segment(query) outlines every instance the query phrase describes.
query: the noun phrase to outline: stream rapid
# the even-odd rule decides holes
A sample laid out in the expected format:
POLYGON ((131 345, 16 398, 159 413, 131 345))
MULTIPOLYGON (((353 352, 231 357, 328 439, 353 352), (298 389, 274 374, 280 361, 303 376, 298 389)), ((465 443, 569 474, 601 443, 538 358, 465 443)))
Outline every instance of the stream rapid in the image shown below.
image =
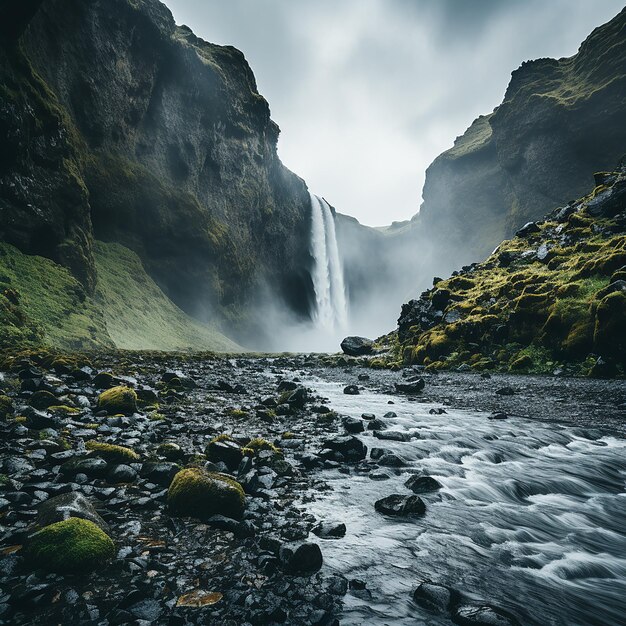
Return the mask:
POLYGON ((386 419, 387 431, 400 431, 414 435, 410 442, 379 440, 367 432, 358 435, 371 452, 372 447, 387 449, 406 460, 402 468, 380 468, 390 479, 373 481, 367 472, 342 473, 337 469, 323 470, 322 477, 333 489, 316 495, 315 501, 307 504, 307 510, 323 521, 344 522, 348 530, 344 538, 320 540, 326 567, 335 572, 366 583, 366 589, 346 595, 342 625, 382 625, 449 624, 449 616, 432 614, 412 602, 412 592, 421 580, 427 579, 458 590, 471 600, 482 601, 512 612, 523 624, 550 625, 626 624, 626 440, 593 430, 512 417, 505 420, 490 420, 487 413, 445 407, 446 414, 429 414, 433 406, 401 396, 363 391, 358 395, 345 395, 341 384, 314 377, 306 381, 338 414, 359 418, 365 412, 381 418, 391 410, 397 415, 386 419), (440 491, 420 495, 426 504, 426 515, 415 518, 386 517, 374 510, 375 501, 393 493, 412 494, 403 484, 414 473, 430 475, 442 484, 440 491))

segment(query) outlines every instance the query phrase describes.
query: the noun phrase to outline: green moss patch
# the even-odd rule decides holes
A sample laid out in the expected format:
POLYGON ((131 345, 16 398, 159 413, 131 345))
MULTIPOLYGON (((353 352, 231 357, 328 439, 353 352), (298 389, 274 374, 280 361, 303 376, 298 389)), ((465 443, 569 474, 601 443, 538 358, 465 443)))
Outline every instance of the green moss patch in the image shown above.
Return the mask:
POLYGON ((101 393, 98 400, 97 408, 100 410, 106 410, 109 415, 114 415, 118 414, 131 415, 137 411, 137 394, 133 389, 123 386, 116 386, 101 393))
POLYGON ((77 518, 72 518, 49 525, 43 528, 31 536, 26 547, 26 555, 34 567, 61 573, 79 573, 101 568, 106 561, 114 557, 115 553, 115 545, 109 536, 91 521, 77 518))
POLYGON ((12 399, 5 395, 0 395, 0 419, 4 419, 8 416, 13 414, 14 409, 14 405, 12 399))
POLYGON ((0 242, 0 349, 22 346, 47 344, 58 348, 70 350, 101 349, 115 347, 107 332, 104 316, 100 308, 87 295, 83 287, 67 269, 46 258, 23 254, 16 247, 0 242))
POLYGON ((86 442, 85 447, 107 461, 115 463, 131 463, 139 461, 140 457, 135 451, 127 447, 91 440, 86 442))
POLYGON ((243 514, 245 503, 245 495, 242 487, 237 481, 223 474, 208 472, 201 468, 191 467, 180 471, 175 476, 168 490, 167 501, 170 509, 174 514, 205 519, 215 514, 220 514, 239 520, 243 514))

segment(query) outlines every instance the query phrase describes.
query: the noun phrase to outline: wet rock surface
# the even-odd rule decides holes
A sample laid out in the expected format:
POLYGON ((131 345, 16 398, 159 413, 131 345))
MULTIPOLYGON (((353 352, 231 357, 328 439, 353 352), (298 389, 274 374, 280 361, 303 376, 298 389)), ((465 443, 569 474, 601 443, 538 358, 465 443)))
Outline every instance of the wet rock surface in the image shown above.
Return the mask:
MULTIPOLYGON (((313 624, 354 623, 345 602, 378 603, 378 588, 368 579, 348 584, 350 576, 325 555, 350 546, 364 532, 349 500, 322 514, 316 507, 326 494, 349 495, 350 485, 361 479, 373 491, 367 503, 368 523, 430 528, 433 504, 446 500, 446 481, 415 470, 417 460, 428 457, 428 441, 418 428, 400 428, 406 407, 418 401, 435 410, 423 419, 448 420, 444 407, 470 407, 509 414, 507 422, 482 420, 492 427, 508 427, 523 412, 545 420, 576 421, 579 429, 599 440, 610 426, 613 433, 624 432, 620 416, 626 403, 626 383, 498 376, 486 380, 476 375, 422 375, 425 385, 418 398, 396 387, 416 373, 364 370, 360 367, 328 368, 319 357, 201 358, 136 354, 101 356, 79 376, 24 361, 3 373, 0 392, 11 400, 11 409, 0 421, 0 622, 15 624, 45 623, 268 624, 313 624), (48 573, 25 558, 29 537, 40 528, 75 517, 93 522, 115 541, 115 555, 88 574, 48 573), (168 492, 180 471, 192 468, 239 483, 244 493, 243 510, 209 509, 201 516, 190 506, 181 513, 168 504, 168 492), (112 414, 97 405, 102 389, 123 386, 136 390, 136 410, 112 414), (31 407, 30 397, 44 387, 65 410, 31 407), (329 403, 320 380, 336 386, 336 394, 329 403), (382 406, 372 406, 372 393, 391 398, 382 406), (344 386, 359 384, 361 395, 344 395, 344 386), (494 393, 505 385, 517 390, 511 397, 494 393), (338 401, 356 403, 354 412, 344 412, 338 401), (32 390, 22 388, 23 381, 39 380, 32 390), (374 502, 386 501, 382 514, 376 512, 374 502)), ((461 603, 443 582, 422 583, 420 593, 408 589, 396 599, 401 605, 431 614, 438 606, 447 623, 516 623, 488 597, 476 605, 472 577, 467 582, 468 602, 461 603)), ((386 549, 380 546, 372 562, 386 564, 386 549)), ((399 563, 403 568, 415 566, 408 552, 399 563)), ((518 485, 515 497, 527 497, 527 488, 518 485)), ((383 624, 386 617, 379 615, 366 623, 383 624)))

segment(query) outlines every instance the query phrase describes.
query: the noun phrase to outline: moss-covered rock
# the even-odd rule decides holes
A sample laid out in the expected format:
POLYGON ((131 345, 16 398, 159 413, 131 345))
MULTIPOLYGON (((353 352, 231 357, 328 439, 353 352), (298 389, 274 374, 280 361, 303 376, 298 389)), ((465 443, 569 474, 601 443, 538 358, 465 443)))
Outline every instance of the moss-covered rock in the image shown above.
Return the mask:
POLYGON ((130 448, 112 444, 90 440, 84 445, 87 449, 95 453, 106 461, 114 463, 131 463, 139 461, 140 458, 138 454, 130 448))
POLYGON ((66 405, 53 405, 48 407, 48 411, 58 413, 65 415, 68 415, 80 413, 80 409, 66 405))
POLYGON ((14 410, 14 405, 12 399, 5 395, 0 394, 0 419, 4 419, 8 416, 13 414, 14 410))
POLYGON ((186 468, 176 474, 168 490, 167 498, 168 506, 174 514, 205 519, 215 514, 219 514, 238 519, 242 517, 245 505, 245 495, 243 489, 239 483, 230 477, 223 474, 208 472, 201 468, 186 468))
POLYGON ((282 451, 277 446, 265 439, 256 437, 252 439, 246 444, 245 449, 252 450, 254 454, 263 451, 268 451, 274 454, 282 455, 282 451))
POLYGON ((137 393, 132 389, 125 386, 116 386, 101 393, 98 400, 97 408, 100 410, 106 410, 109 415, 122 414, 127 415, 131 415, 137 411, 137 393))
POLYGON ((520 370, 529 369, 533 364, 533 360, 529 355, 525 354, 520 356, 513 360, 510 366, 510 370, 520 370))
POLYGON ((77 518, 72 518, 46 526, 36 532, 29 538, 25 551, 28 560, 34 567, 60 573, 79 573, 101 568, 105 562, 115 556, 115 546, 111 538, 94 523, 88 520, 77 518))
POLYGON ((177 444, 173 442, 164 442, 158 446, 156 451, 157 455, 161 456, 170 461, 177 461, 181 459, 184 455, 182 448, 177 444))
POLYGON ((594 348, 601 355, 626 364, 626 294, 622 292, 614 292, 603 298, 598 305, 596 313, 596 320, 593 338, 594 348))

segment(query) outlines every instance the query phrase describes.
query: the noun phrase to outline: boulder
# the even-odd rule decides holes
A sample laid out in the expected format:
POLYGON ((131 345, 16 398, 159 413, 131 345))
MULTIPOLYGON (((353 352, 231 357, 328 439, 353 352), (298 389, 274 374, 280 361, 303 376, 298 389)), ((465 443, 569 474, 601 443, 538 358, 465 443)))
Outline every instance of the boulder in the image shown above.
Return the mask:
POLYGON ((359 419, 350 417, 345 417, 342 421, 345 430, 349 433, 359 433, 364 431, 365 429, 363 421, 359 419))
POLYGON ((143 464, 140 473, 141 477, 146 479, 149 481, 160 485, 166 487, 170 485, 174 477, 181 468, 178 464, 171 462, 156 462, 150 461, 143 464))
POLYGON ((382 420, 378 418, 373 419, 367 422, 367 430, 377 431, 379 430, 383 430, 387 427, 386 423, 382 420))
POLYGON ((414 381, 406 383, 395 383, 395 387, 396 391, 409 394, 417 394, 422 392, 425 386, 425 381, 420 378, 414 381))
POLYGON ((110 469, 107 475, 107 481, 112 484, 133 483, 138 477, 138 472, 127 464, 118 464, 110 469))
POLYGON ((75 492, 68 492, 51 498, 39 505, 35 522, 38 527, 42 527, 74 517, 88 520, 95 524, 105 532, 109 534, 109 528, 105 521, 99 515, 94 507, 82 494, 75 492))
POLYGON ((343 393, 347 395, 359 395, 359 390, 357 386, 352 384, 348 385, 344 388, 343 393))
POLYGON ((59 401, 57 399, 53 394, 48 391, 40 390, 33 393, 29 399, 29 404, 34 408, 40 410, 46 409, 51 406, 58 405, 59 401))
POLYGON ((177 461, 181 459, 184 455, 182 448, 177 444, 173 442, 164 442, 158 446, 156 451, 157 455, 164 457, 167 461, 177 461))
POLYGON ((112 387, 116 384, 116 381, 111 373, 107 372, 100 372, 93 378, 93 384, 96 389, 108 389, 112 387))
POLYGON ((229 469, 237 468, 243 456, 242 448, 235 442, 231 440, 212 440, 205 449, 205 454, 209 460, 215 463, 220 462, 224 462, 229 469))
POLYGON ((360 356, 370 354, 374 351, 374 342, 371 340, 364 337, 354 336, 350 336, 343 339, 341 343, 341 348, 344 353, 350 356, 360 356))
POLYGON ((280 547, 279 554, 279 558, 286 572, 290 574, 299 575, 303 575, 312 574, 316 572, 322 567, 323 559, 321 551, 318 544, 310 542, 305 542, 301 543, 284 544, 280 547))
POLYGON ((340 453, 346 460, 356 462, 364 459, 367 454, 367 448, 360 439, 354 436, 347 435, 332 438, 325 441, 324 444, 324 448, 340 453))
POLYGON ((437 613, 443 613, 449 610, 452 604, 457 600, 458 594, 452 590, 442 585, 427 580, 420 583, 413 593, 413 599, 416 604, 430 611, 437 613))
POLYGON ((311 530, 312 532, 320 538, 340 538, 345 536, 346 532, 346 525, 343 523, 321 522, 311 530))
POLYGON ((97 406, 98 410, 104 410, 110 415, 122 414, 125 415, 131 415, 137 411, 137 393, 132 389, 125 386, 117 386, 106 390, 99 395, 97 406))
POLYGON ((413 475, 403 484, 415 494, 428 493, 439 489, 443 486, 437 480, 429 476, 425 476, 413 475))
POLYGON ((286 403, 290 405, 290 407, 298 409, 303 409, 308 400, 308 395, 307 390, 303 387, 296 387, 286 398, 286 403))
POLYGON ((104 459, 98 458, 82 458, 68 461, 61 466, 60 470, 60 474, 66 476, 75 476, 78 474, 83 474, 90 478, 100 478, 104 477, 108 469, 108 464, 104 459))
POLYGON ((375 502, 375 510, 383 514, 393 516, 400 516, 423 515, 426 509, 424 502, 417 495, 410 495, 392 494, 375 502))
POLYGON ((50 524, 30 536, 25 547, 25 554, 27 561, 35 567, 54 572, 65 573, 81 573, 101 568, 104 562, 115 557, 115 545, 110 537, 97 525, 91 521, 76 517, 50 524))
POLYGON ((201 468, 191 467, 179 471, 175 476, 168 490, 167 497, 168 506, 172 512, 178 515, 188 516, 206 520, 213 515, 222 515, 235 519, 241 519, 245 505, 245 495, 242 486, 234 479, 226 475, 207 471, 201 468))
POLYGON ((387 467, 401 467, 406 465, 406 461, 399 456, 392 452, 386 452, 376 461, 380 466, 387 467))

